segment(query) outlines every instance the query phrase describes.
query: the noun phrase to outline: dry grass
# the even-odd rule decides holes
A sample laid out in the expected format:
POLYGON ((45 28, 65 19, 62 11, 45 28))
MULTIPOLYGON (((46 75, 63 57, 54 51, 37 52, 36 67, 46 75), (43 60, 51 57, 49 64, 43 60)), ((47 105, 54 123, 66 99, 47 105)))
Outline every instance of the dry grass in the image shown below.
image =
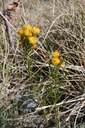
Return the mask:
MULTIPOLYGON (((38 38, 38 47, 34 51, 30 51, 29 57, 32 62, 32 64, 29 69, 28 61, 24 54, 23 48, 19 44, 19 39, 16 33, 12 28, 12 36, 15 43, 16 53, 12 53, 7 37, 7 33, 5 31, 5 27, 2 19, 0 19, 1 24, 0 27, 0 124, 1 128, 8 128, 6 127, 13 128, 30 128, 29 123, 36 117, 39 121, 39 117, 35 116, 39 114, 41 119, 40 126, 37 126, 38 122, 36 125, 37 128, 42 126, 43 127, 51 128, 50 122, 54 124, 58 128, 79 128, 84 127, 85 109, 85 51, 85 4, 84 0, 42 0, 21 0, 17 9, 15 13, 13 13, 13 18, 11 21, 12 26, 14 27, 16 31, 20 28, 26 23, 28 23, 32 25, 36 25, 40 27, 42 31, 38 38), (21 95, 22 95, 28 99, 29 95, 33 95, 37 97, 39 105, 34 112, 28 113, 30 112, 20 113, 18 109, 21 95), (64 60, 65 64, 65 68, 60 68, 56 74, 55 70, 52 65, 49 68, 49 56, 51 52, 56 50, 57 48, 61 53, 61 55, 64 60), (80 127, 80 123, 82 126, 80 127)), ((3 10, 2 2, 0 1, 0 10, 3 10)), ((9 5, 10 1, 6 0, 5 6, 9 5)), ((31 126, 34 128, 36 126, 31 126)))

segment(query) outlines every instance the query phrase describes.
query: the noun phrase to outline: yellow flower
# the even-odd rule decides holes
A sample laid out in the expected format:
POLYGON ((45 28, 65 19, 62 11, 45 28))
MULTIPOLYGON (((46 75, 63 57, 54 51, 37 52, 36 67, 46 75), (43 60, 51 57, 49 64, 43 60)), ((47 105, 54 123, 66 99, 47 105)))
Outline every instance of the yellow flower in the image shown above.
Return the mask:
POLYGON ((28 30, 24 30, 24 36, 32 36, 32 33, 28 30))
POLYGON ((17 33, 21 36, 24 34, 23 29, 20 29, 20 31, 19 29, 17 33))
POLYGON ((32 26, 28 24, 24 25, 22 29, 25 31, 26 30, 32 31, 32 26))
POLYGON ((33 35, 38 35, 40 33, 40 29, 37 27, 33 27, 32 31, 33 35))
POLYGON ((29 41, 29 43, 33 45, 33 47, 35 47, 37 42, 37 41, 36 37, 30 36, 32 37, 28 37, 29 41))
POLYGON ((52 57, 59 57, 60 56, 60 52, 56 51, 52 53, 52 57))
POLYGON ((17 32, 20 36, 21 40, 20 42, 24 42, 23 43, 27 41, 28 42, 30 42, 28 43, 32 45, 32 47, 36 47, 37 39, 36 35, 40 33, 40 29, 39 28, 34 26, 33 28, 31 25, 27 24, 23 26, 22 29, 21 29, 17 32))
POLYGON ((56 66, 57 65, 61 64, 61 60, 58 58, 52 58, 52 64, 56 66))

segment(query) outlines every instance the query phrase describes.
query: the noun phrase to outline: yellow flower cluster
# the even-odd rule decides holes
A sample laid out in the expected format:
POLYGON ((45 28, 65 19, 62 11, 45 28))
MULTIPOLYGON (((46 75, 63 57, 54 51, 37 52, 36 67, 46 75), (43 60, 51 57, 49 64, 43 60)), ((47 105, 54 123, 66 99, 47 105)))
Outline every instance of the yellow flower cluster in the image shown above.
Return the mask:
POLYGON ((56 51, 54 52, 52 52, 52 63, 54 66, 61 65, 62 61, 61 63, 60 54, 60 52, 56 51))
POLYGON ((25 25, 21 28, 23 29, 21 29, 17 32, 20 36, 21 37, 21 41, 24 42, 24 40, 27 40, 30 45, 31 43, 31 46, 36 47, 37 41, 37 37, 36 36, 40 33, 40 29, 38 27, 32 26, 28 24, 26 25, 25 25))

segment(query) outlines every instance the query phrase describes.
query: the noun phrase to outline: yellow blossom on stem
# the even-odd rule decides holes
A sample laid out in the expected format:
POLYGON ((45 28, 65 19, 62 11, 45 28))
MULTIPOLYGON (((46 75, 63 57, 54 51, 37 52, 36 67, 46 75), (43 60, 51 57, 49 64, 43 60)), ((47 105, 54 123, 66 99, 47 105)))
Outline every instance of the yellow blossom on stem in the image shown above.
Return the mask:
POLYGON ((28 30, 24 30, 24 36, 32 36, 32 33, 28 30))
POLYGON ((61 62, 60 58, 52 58, 52 64, 56 66, 57 65, 61 64, 61 62))
POLYGON ((59 57, 60 56, 60 52, 58 51, 56 51, 52 53, 52 57, 59 57))
POLYGON ((32 30, 32 26, 28 24, 24 25, 22 29, 25 30, 33 31, 32 30))
POLYGON ((24 34, 23 29, 19 29, 21 30, 18 30, 17 34, 18 32, 18 35, 22 36, 24 34))
POLYGON ((33 27, 32 31, 33 35, 38 35, 40 33, 40 29, 37 27, 33 27))
POLYGON ((36 36, 40 33, 40 29, 39 28, 34 26, 33 28, 31 25, 27 24, 23 26, 22 29, 21 29, 17 32, 20 36, 20 40, 21 38, 20 42, 22 42, 24 46, 25 42, 26 43, 29 45, 33 46, 31 47, 36 47, 37 41, 37 37, 36 36))
POLYGON ((28 37, 30 45, 31 43, 33 47, 35 47, 37 42, 37 41, 36 37, 30 36, 32 37, 28 37))

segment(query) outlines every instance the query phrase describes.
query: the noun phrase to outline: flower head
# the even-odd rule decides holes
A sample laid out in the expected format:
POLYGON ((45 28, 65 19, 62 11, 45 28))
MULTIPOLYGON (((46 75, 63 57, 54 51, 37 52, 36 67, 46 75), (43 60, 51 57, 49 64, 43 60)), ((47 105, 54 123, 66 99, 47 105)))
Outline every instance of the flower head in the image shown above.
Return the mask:
POLYGON ((33 31, 32 30, 32 26, 28 24, 24 25, 22 29, 25 30, 33 31))
POLYGON ((40 29, 39 28, 34 26, 33 28, 31 25, 27 24, 23 26, 22 29, 21 29, 17 32, 20 36, 21 40, 19 41, 23 43, 23 44, 27 43, 27 45, 30 45, 30 43, 32 47, 35 47, 37 42, 37 37, 36 36, 40 33, 40 29))
POLYGON ((18 32, 18 35, 22 36, 24 34, 23 29, 19 29, 21 30, 18 30, 17 34, 18 32))
POLYGON ((29 39, 29 42, 34 48, 36 45, 37 41, 36 37, 32 36, 27 38, 29 39))
POLYGON ((24 36, 28 36, 26 37, 31 36, 32 36, 32 34, 29 30, 25 29, 27 30, 24 30, 24 36))
POLYGON ((51 53, 52 57, 51 61, 54 66, 62 66, 62 62, 63 62, 60 56, 60 52, 58 51, 54 51, 53 53, 52 51, 52 55, 51 53))
POLYGON ((61 60, 58 58, 52 58, 52 64, 56 66, 57 65, 61 64, 61 60))
POLYGON ((40 33, 40 29, 37 27, 33 27, 32 31, 33 35, 38 35, 40 33))
POLYGON ((59 57, 60 56, 60 52, 56 51, 52 53, 52 57, 59 57))

